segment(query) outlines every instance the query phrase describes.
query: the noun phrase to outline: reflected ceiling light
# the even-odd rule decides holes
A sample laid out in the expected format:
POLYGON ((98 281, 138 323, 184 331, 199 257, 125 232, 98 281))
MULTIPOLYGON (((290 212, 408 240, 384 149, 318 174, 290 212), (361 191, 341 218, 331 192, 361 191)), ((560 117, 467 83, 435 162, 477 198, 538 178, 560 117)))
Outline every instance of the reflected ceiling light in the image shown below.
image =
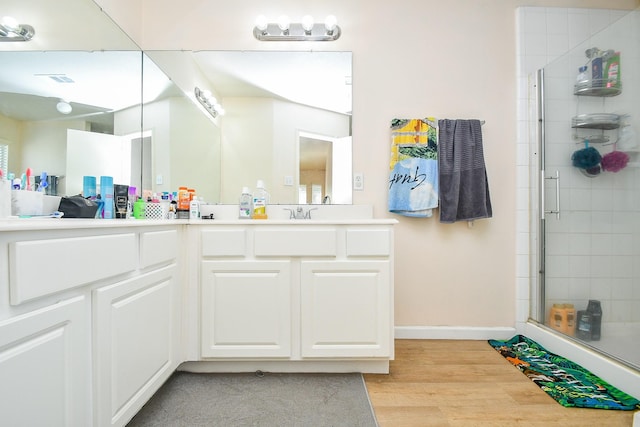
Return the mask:
POLYGON ((56 106, 57 111, 61 113, 62 114, 67 114, 71 113, 72 109, 72 106, 66 101, 62 99, 60 99, 56 106))
POLYGON ((209 90, 202 90, 195 86, 194 93, 196 98, 203 107, 215 118, 219 115, 224 115, 225 111, 223 107, 219 104, 215 98, 209 90))
POLYGON ((341 30, 334 15, 328 15, 323 24, 316 24, 313 17, 309 15, 303 16, 300 23, 296 23, 290 22, 289 18, 285 15, 279 17, 276 23, 269 23, 265 16, 261 15, 257 17, 253 31, 254 37, 261 41, 333 41, 338 39, 341 34, 341 30))
POLYGON ((34 28, 32 26, 24 24, 19 24, 15 18, 9 16, 5 16, 0 19, 0 41, 29 41, 34 36, 35 32, 34 28))

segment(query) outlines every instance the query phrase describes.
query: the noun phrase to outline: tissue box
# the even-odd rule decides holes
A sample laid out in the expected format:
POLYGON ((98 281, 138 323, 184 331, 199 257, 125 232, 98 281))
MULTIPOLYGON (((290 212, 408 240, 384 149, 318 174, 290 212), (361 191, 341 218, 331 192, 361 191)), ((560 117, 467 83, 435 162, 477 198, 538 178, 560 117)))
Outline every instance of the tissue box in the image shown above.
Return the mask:
POLYGON ((11 185, 10 181, 6 180, 0 178, 0 218, 7 218, 11 216, 11 185))
POLYGON ((11 214, 15 216, 36 216, 49 215, 57 210, 61 199, 59 196, 48 196, 43 193, 44 192, 20 190, 11 190, 11 214))
POLYGON ((12 190, 11 195, 12 211, 12 215, 17 216, 21 216, 42 215, 43 209, 43 205, 44 193, 35 191, 17 190, 12 190))

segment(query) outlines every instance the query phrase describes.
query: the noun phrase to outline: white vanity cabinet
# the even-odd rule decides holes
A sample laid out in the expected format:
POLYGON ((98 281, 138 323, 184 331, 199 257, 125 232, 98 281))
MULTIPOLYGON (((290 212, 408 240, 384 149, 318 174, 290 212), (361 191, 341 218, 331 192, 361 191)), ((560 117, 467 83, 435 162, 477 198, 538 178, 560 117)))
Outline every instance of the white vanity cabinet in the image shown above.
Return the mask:
POLYGON ((0 424, 10 426, 81 426, 90 425, 91 415, 90 379, 90 342, 86 321, 89 306, 85 296, 76 296, 36 309, 0 321, 0 424))
POLYGON ((243 224, 202 225, 200 233, 191 235, 197 238, 200 251, 200 360, 213 362, 189 369, 211 371, 263 369, 267 370, 330 371, 359 370, 365 372, 388 372, 388 361, 393 358, 393 222, 373 221, 365 224, 357 222, 272 222, 248 221, 243 224))
POLYGON ((96 221, 96 227, 73 227, 85 223, 61 220, 57 222, 37 223, 33 230, 21 223, 15 223, 26 230, 5 228, 0 235, 0 375, 0 418, 8 425, 94 426, 124 426, 180 364, 180 324, 181 226, 134 226, 132 222, 96 221))
POLYGON ((201 353, 203 357, 282 357, 289 358, 291 354, 291 269, 289 261, 272 261, 233 260, 229 261, 202 261, 201 299, 202 307, 202 328, 201 353))

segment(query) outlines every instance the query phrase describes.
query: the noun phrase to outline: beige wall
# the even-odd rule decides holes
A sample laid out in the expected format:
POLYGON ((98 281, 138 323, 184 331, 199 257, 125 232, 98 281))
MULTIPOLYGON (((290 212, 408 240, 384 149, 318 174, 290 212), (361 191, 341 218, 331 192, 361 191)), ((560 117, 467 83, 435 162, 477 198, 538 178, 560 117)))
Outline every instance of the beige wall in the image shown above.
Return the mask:
POLYGON ((141 0, 142 30, 126 27, 134 24, 129 15, 129 0, 100 0, 116 20, 121 16, 124 29, 140 37, 136 40, 144 49, 267 50, 347 50, 353 52, 353 126, 354 172, 364 173, 364 191, 354 193, 354 203, 373 204, 375 217, 396 217, 395 312, 396 326, 514 326, 515 322, 516 114, 516 54, 515 9, 520 5, 626 8, 636 8, 638 1, 559 1, 465 0, 448 1, 404 0, 388 2, 329 0, 306 2, 291 0, 233 2, 205 0, 141 0), (483 127, 485 155, 494 213, 493 219, 477 221, 472 229, 466 223, 440 224, 437 219, 410 219, 389 214, 386 209, 391 119, 423 117, 429 115, 444 118, 477 118, 487 121, 483 127), (308 13, 318 17, 335 14, 343 31, 342 37, 334 43, 268 43, 256 41, 252 34, 253 23, 258 13, 274 18, 283 13, 295 18, 308 13))

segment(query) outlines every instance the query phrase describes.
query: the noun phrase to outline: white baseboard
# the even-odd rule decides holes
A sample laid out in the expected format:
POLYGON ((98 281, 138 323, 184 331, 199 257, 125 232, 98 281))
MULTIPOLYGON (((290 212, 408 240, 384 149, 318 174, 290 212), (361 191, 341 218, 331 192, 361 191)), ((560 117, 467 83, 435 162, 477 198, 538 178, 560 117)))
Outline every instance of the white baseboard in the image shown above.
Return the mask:
POLYGON ((502 340, 512 338, 516 333, 516 327, 480 327, 448 326, 396 326, 394 329, 396 339, 437 339, 460 340, 480 340, 497 339, 502 340))

